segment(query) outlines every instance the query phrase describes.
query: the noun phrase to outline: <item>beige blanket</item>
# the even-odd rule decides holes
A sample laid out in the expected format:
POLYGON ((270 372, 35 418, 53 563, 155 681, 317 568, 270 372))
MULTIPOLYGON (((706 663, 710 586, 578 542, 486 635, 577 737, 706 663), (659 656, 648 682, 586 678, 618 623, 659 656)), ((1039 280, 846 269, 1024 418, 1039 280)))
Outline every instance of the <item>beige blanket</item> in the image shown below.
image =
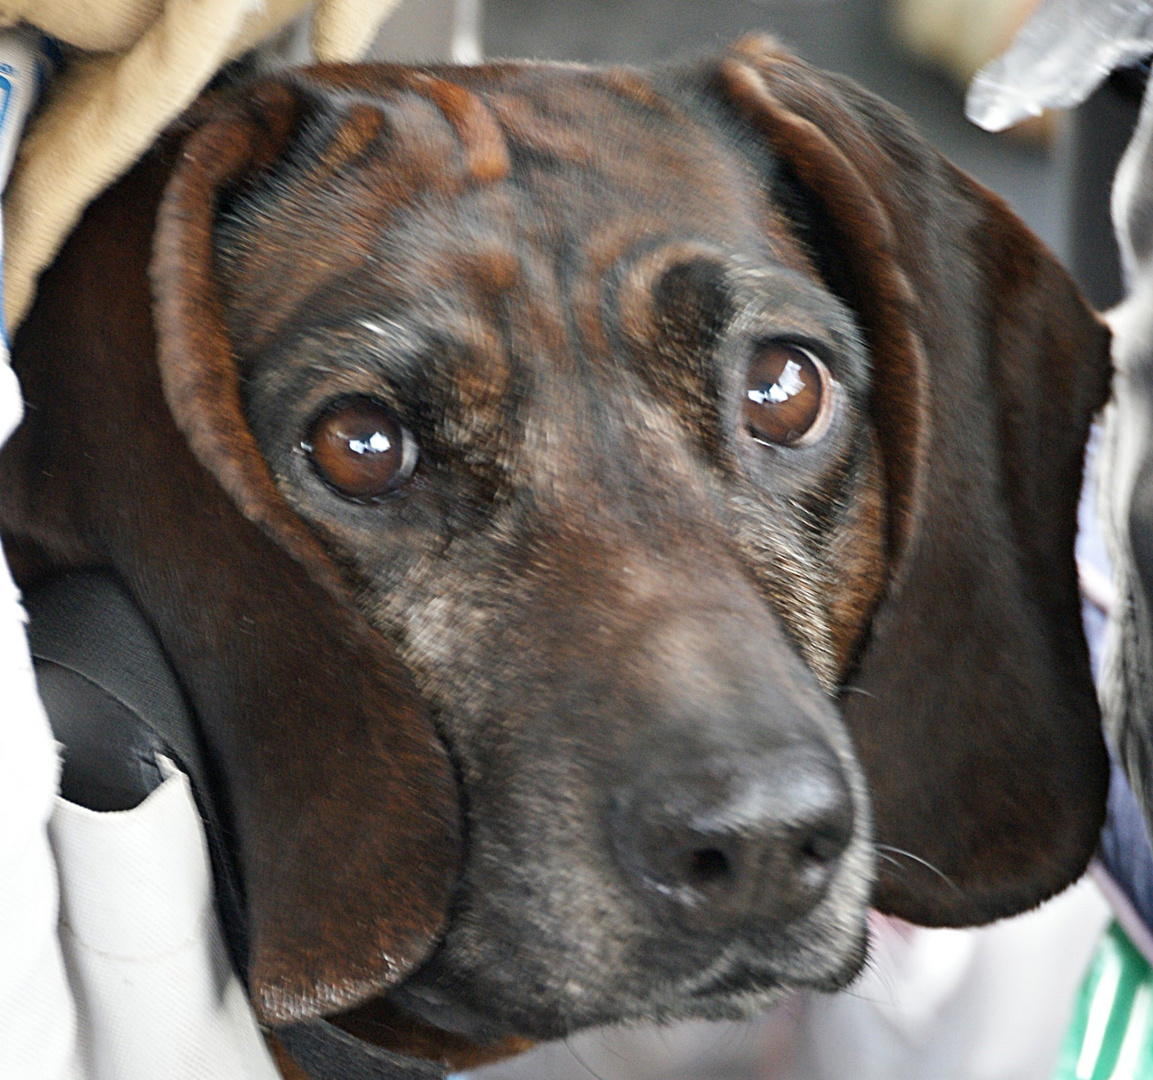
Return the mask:
MULTIPOLYGON (((34 298, 37 279, 91 200, 132 165, 165 126, 189 105, 222 64, 277 33, 309 6, 308 0, 0 0, 0 28, 28 22, 82 52, 71 55, 64 72, 49 88, 48 97, 25 137, 3 203, 5 239, 5 313, 10 331, 19 324, 34 298)), ((328 61, 356 60, 367 50, 378 27, 399 0, 316 0, 312 14, 312 46, 317 59, 328 61)))

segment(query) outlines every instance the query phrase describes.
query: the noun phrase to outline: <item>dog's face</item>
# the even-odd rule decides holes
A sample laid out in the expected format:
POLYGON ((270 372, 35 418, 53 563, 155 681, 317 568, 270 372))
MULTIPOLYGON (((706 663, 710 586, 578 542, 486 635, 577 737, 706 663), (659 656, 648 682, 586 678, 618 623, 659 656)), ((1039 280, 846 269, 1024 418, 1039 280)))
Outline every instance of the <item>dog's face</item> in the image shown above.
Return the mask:
POLYGON ((639 1016, 738 1015, 792 986, 839 986, 861 963, 865 903, 921 922, 959 926, 1030 908, 1081 873, 1099 832, 1108 772, 1082 634, 1073 550, 1083 439, 1108 387, 1108 339, 1060 267, 995 198, 952 169, 876 99, 753 39, 718 60, 656 74, 511 64, 468 69, 319 68, 207 98, 129 177, 96 202, 45 279, 13 352, 29 417, 0 459, 3 526, 56 564, 113 566, 156 626, 202 724, 245 893, 247 938, 233 942, 262 1021, 274 1026, 391 996, 412 1017, 464 1036, 554 1035, 584 1024, 639 1016))
POLYGON ((231 203, 218 223, 217 248, 225 307, 244 370, 248 421, 285 497, 348 570, 361 608, 414 672, 458 770, 467 829, 466 867, 446 939, 404 999, 440 1022, 544 1036, 624 1016, 733 1015, 797 984, 838 985, 858 968, 873 859, 865 788, 833 697, 885 580, 883 489, 876 438, 866 412, 870 361, 852 314, 824 285, 738 153, 713 130, 675 111, 621 108, 607 148, 599 116, 628 98, 611 80, 571 73, 532 97, 513 91, 491 111, 475 99, 487 127, 459 135, 427 96, 409 90, 385 104, 374 139, 357 143, 356 116, 337 109, 315 116, 297 154, 231 203), (402 194, 371 182, 403 161, 414 177, 402 194), (368 234, 353 253, 343 241, 354 215, 368 234), (546 119, 564 111, 563 139, 546 119))

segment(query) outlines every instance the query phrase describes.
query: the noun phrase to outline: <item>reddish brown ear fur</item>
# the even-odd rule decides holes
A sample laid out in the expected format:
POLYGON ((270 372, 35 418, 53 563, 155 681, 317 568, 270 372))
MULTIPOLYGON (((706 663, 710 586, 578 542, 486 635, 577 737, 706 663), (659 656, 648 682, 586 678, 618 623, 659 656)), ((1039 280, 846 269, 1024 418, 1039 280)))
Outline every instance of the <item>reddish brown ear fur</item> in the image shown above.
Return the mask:
POLYGON ((743 41, 721 65, 721 85, 743 121, 767 139, 810 196, 843 279, 835 283, 858 313, 870 344, 874 368, 873 416, 884 457, 893 520, 891 580, 842 703, 873 792, 877 841, 884 858, 874 902, 883 910, 929 924, 962 924, 997 918, 1036 904, 1078 876, 1095 847, 1107 784, 1107 765, 1083 636, 1073 548, 1083 449, 1091 416, 1109 394, 1108 335, 1054 259, 1000 201, 941 160, 888 107, 847 82, 819 74, 760 37, 743 41))
POLYGON ((223 187, 276 157, 295 126, 297 106, 288 91, 271 90, 166 143, 92 207, 41 284, 38 301, 16 340, 14 358, 28 399, 28 419, 0 458, 7 537, 42 566, 112 565, 152 620, 181 677, 201 724, 230 818, 249 916, 248 983, 260 1019, 273 1024, 347 1008, 392 986, 426 955, 442 925, 460 857, 457 804, 449 764, 405 671, 345 595, 338 572, 308 531, 282 502, 244 424, 230 351, 215 303, 209 249, 213 210, 223 187), (156 326, 146 273, 159 206, 155 268, 156 326), (155 361, 160 354, 171 411, 166 406, 155 361))

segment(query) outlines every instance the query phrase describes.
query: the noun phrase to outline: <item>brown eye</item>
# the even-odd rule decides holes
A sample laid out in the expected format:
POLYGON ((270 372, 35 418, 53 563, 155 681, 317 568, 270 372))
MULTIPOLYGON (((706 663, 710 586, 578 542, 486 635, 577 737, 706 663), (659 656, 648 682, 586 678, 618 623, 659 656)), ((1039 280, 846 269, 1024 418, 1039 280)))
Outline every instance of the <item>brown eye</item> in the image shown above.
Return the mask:
POLYGON ((809 351, 794 345, 776 342, 764 344, 757 348, 748 369, 743 407, 744 420, 749 433, 756 441, 768 444, 790 446, 817 441, 827 429, 832 410, 832 381, 823 363, 809 351))
POLYGON ((306 440, 301 444, 322 479, 343 496, 366 502, 398 487, 410 477, 415 466, 417 453, 414 441, 384 407, 369 399, 357 399, 342 403, 321 415, 313 425, 306 440))

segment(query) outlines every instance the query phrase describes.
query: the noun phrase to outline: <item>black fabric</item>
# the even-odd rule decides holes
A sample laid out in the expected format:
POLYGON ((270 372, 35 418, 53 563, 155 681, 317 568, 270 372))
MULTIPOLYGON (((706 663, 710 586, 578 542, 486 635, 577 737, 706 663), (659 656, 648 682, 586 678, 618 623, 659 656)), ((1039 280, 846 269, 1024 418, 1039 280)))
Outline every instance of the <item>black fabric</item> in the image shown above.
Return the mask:
POLYGON ((1067 146, 1068 250, 1068 267, 1094 307, 1103 310, 1119 302, 1124 294, 1119 256, 1110 214, 1110 194, 1117 165, 1131 137, 1140 107, 1140 98, 1121 91, 1115 81, 1103 85, 1072 114, 1067 146))
POLYGON ((73 803, 100 812, 126 811, 136 807, 163 782, 156 756, 165 752, 161 741, 127 707, 101 687, 72 670, 47 660, 36 660, 35 669, 40 695, 61 748, 62 764, 60 790, 63 797, 73 803))
MULTIPOLYGON (((62 792, 66 798, 95 810, 125 810, 138 805, 162 781, 155 757, 163 753, 188 775, 205 828, 214 874, 217 906, 234 965, 244 976, 247 938, 243 895, 219 798, 199 732, 175 674, 150 626, 118 580, 108 573, 82 572, 60 577, 27 595, 28 635, 40 692, 56 737, 63 747, 62 792)), ((314 1080, 443 1080, 447 1070, 435 1063, 394 1054, 368 1044, 321 1020, 277 1030, 282 1045, 314 1080)))
POLYGON ((1109 83, 1120 93, 1135 103, 1139 105, 1143 97, 1153 63, 1153 57, 1147 57, 1133 65, 1113 71, 1109 77, 1109 83))

